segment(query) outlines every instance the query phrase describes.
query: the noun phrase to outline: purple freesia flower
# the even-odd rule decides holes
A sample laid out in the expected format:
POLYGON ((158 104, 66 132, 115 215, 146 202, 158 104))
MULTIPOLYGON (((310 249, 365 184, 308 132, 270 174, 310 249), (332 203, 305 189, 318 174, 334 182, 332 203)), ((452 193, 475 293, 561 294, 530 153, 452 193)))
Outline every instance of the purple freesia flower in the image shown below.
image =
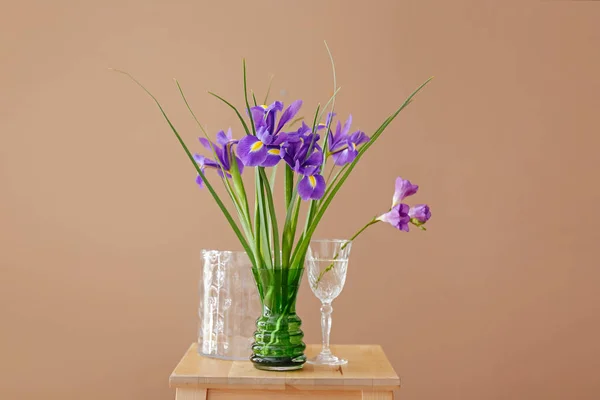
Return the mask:
POLYGON ((409 222, 423 230, 425 230, 424 224, 431 218, 431 214, 430 207, 425 204, 421 204, 410 207, 406 204, 400 202, 407 197, 413 195, 417 192, 418 186, 412 184, 409 180, 405 180, 398 176, 396 181, 392 207, 388 212, 376 218, 377 220, 387 222, 396 228, 403 231, 409 232, 409 222))
POLYGON ((392 207, 398 204, 407 197, 415 194, 418 189, 418 185, 413 185, 409 180, 405 180, 398 176, 395 183, 395 191, 393 197, 392 207))
MULTIPOLYGON (((200 143, 208 150, 215 153, 217 157, 217 160, 212 159, 199 154, 194 154, 194 158, 203 173, 206 168, 215 169, 220 176, 230 178, 231 176, 232 160, 231 158, 233 154, 231 147, 239 141, 232 139, 231 129, 228 129, 227 133, 220 131, 216 134, 217 143, 211 142, 203 137, 199 138, 200 143)), ((236 156, 236 161, 240 175, 243 171, 244 165, 241 159, 236 156)), ((199 174, 196 180, 197 184, 202 188, 204 184, 199 174)))
MULTIPOLYGON (((355 159, 358 154, 357 146, 370 140, 369 137, 363 132, 358 130, 349 135, 349 133, 352 120, 352 116, 350 115, 342 127, 341 123, 338 119, 335 134, 330 131, 328 133, 328 150, 334 161, 334 165, 342 166, 351 162, 355 159)), ((326 124, 329 124, 329 120, 334 115, 328 116, 328 120, 326 124)))
POLYGON ((256 136, 248 135, 240 141, 237 149, 237 153, 246 166, 260 166, 267 167, 276 165, 282 159, 281 150, 281 144, 286 140, 287 134, 281 131, 282 127, 287 123, 297 114, 302 104, 302 100, 297 100, 290 105, 282 114, 276 125, 276 116, 278 112, 283 110, 283 103, 278 101, 274 102, 269 106, 257 106, 251 108, 251 113, 254 123, 256 132, 256 136))
POLYGON ((426 222, 431 218, 431 214, 430 207, 425 204, 420 204, 414 206, 410 208, 408 215, 410 216, 412 223, 418 226, 422 225, 426 222))
POLYGON ((409 212, 410 207, 405 204, 401 203, 392 207, 390 211, 384 214, 377 218, 378 220, 389 223, 397 229, 408 232, 410 219, 409 212))

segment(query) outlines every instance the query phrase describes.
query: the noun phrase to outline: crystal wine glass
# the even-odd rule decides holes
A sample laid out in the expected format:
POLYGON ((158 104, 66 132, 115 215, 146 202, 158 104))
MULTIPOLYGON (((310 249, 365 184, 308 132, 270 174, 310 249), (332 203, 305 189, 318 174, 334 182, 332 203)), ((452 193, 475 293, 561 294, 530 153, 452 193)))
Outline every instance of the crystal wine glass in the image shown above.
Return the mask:
POLYGON ((339 358, 332 354, 329 345, 332 320, 331 315, 333 310, 331 303, 341 292, 345 283, 349 256, 351 248, 351 242, 347 240, 312 240, 306 256, 305 262, 311 289, 317 298, 322 302, 321 311, 322 343, 322 349, 319 355, 306 361, 311 364, 328 365, 346 365, 347 360, 339 358))

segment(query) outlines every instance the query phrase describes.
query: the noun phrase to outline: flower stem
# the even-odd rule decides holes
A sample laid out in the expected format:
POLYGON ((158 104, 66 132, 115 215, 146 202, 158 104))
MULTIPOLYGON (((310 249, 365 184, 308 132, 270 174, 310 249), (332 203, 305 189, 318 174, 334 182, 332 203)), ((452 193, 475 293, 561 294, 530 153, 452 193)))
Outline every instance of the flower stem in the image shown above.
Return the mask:
MULTIPOLYGON (((380 221, 375 217, 354 234, 350 239, 341 246, 340 250, 344 250, 348 244, 354 240, 363 232, 369 227, 380 221)), ((334 262, 333 262, 320 273, 316 281, 313 286, 315 290, 317 288, 325 273, 329 272, 330 270, 334 268, 334 262)), ((334 255, 334 260, 336 260, 339 255, 339 252, 334 255)))
POLYGON ((330 171, 326 180, 326 188, 329 183, 333 173, 335 169, 335 163, 334 165, 330 171))

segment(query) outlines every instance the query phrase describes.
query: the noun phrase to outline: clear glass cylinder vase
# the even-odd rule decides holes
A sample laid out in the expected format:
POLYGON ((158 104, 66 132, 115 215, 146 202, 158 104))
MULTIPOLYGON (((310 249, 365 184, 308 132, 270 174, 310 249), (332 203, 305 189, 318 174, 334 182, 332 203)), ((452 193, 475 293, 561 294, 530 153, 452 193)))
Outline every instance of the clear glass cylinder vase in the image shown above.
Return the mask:
POLYGON ((233 251, 203 250, 202 255, 203 266, 200 282, 200 288, 198 351, 201 355, 230 360, 248 360, 252 353, 251 348, 253 341, 256 320, 261 314, 261 303, 252 272, 252 264, 245 252, 233 251))

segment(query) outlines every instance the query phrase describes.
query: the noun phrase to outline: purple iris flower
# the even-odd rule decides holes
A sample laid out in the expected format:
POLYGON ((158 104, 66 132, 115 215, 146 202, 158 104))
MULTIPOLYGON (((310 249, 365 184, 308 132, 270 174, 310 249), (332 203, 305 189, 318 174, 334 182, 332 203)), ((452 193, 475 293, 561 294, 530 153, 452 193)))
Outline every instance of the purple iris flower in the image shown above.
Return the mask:
POLYGON ((298 193, 303 200, 317 200, 321 198, 324 194, 325 188, 325 181, 322 175, 318 174, 313 175, 305 175, 300 181, 298 185, 298 193))
POLYGON ((282 158, 297 173, 303 175, 298 184, 298 193, 303 200, 315 199, 319 199, 323 196, 325 189, 325 181, 320 172, 324 157, 322 149, 317 143, 320 138, 318 134, 312 133, 311 129, 303 122, 302 125, 296 132, 288 133, 286 140, 281 147, 282 158))
POLYGON ((305 175, 309 175, 320 170, 321 165, 323 161, 323 153, 321 148, 318 143, 320 136, 311 132, 311 128, 303 122, 301 127, 295 132, 287 133, 285 142, 281 146, 281 157, 297 173, 305 175))
POLYGON ((278 112, 283 110, 283 103, 278 101, 274 102, 269 106, 257 106, 251 108, 252 117, 254 121, 256 132, 256 136, 248 135, 238 143, 237 153, 246 166, 260 166, 267 167, 276 165, 281 159, 281 145, 286 140, 287 134, 281 131, 284 126, 297 114, 302 104, 301 99, 294 102, 284 111, 276 125, 276 117, 278 112))
MULTIPOLYGON (((332 157, 335 165, 342 166, 351 162, 355 159, 358 154, 357 146, 370 140, 369 137, 363 132, 358 130, 349 135, 350 128, 352 121, 352 116, 350 115, 342 128, 341 122, 338 119, 335 134, 329 131, 328 146, 329 153, 332 157)), ((328 124, 331 117, 329 115, 327 123, 328 124)))
POLYGON ((408 232, 410 219, 409 212, 410 207, 407 204, 400 203, 394 206, 393 206, 391 210, 377 218, 378 220, 389 223, 397 229, 408 232))
MULTIPOLYGON (((232 165, 231 158, 233 153, 231 147, 239 141, 232 139, 231 129, 228 129, 227 133, 221 131, 217 133, 217 143, 214 143, 204 138, 198 138, 201 144, 212 153, 213 149, 217 157, 218 161, 199 154, 194 154, 194 159, 199 166, 202 172, 207 168, 215 169, 220 176, 230 178, 232 165)), ((242 161, 239 157, 235 157, 240 175, 243 171, 244 165, 242 161)), ((202 178, 198 175, 195 182, 202 188, 204 184, 202 178)))

